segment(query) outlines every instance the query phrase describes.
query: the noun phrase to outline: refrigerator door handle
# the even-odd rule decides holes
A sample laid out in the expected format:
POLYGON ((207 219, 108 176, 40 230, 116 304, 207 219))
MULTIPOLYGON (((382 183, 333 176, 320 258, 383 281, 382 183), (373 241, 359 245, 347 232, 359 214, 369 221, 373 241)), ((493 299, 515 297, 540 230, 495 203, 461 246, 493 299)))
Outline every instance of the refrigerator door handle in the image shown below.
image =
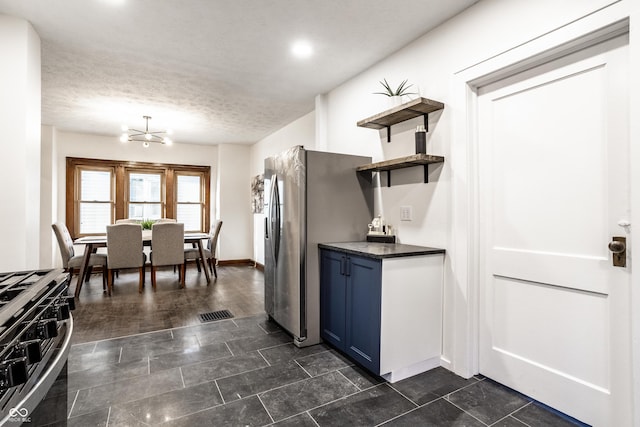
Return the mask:
POLYGON ((272 230, 271 230, 273 250, 274 258, 277 264, 279 255, 280 237, 281 230, 280 227, 281 216, 280 207, 280 201, 279 188, 277 176, 274 176, 273 183, 272 195, 271 212, 272 210, 271 222, 272 230))
POLYGON ((343 255, 340 260, 340 275, 344 275, 345 273, 344 265, 345 261, 345 257, 343 255))
POLYGON ((346 276, 350 276, 351 265, 350 261, 350 257, 346 257, 345 264, 345 274, 346 276))
POLYGON ((268 222, 268 216, 265 216, 264 221, 264 238, 268 240, 269 239, 268 222))

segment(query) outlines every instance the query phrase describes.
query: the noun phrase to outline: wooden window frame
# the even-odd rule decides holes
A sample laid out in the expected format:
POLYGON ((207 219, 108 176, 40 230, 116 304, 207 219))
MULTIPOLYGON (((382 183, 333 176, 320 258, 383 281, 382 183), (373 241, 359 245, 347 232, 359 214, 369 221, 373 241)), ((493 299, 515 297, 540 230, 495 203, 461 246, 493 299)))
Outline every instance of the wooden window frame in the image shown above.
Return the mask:
POLYGON ((207 222, 208 218, 207 217, 205 221, 205 213, 207 209, 205 201, 206 197, 205 192, 203 188, 203 183, 207 178, 203 172, 176 170, 174 173, 174 192, 175 196, 173 209, 177 217, 177 209, 179 204, 196 204, 191 202, 185 202, 179 203, 177 195, 178 195, 178 176, 199 176, 201 181, 200 187, 201 187, 200 201, 201 202, 197 203, 201 205, 201 221, 200 228, 204 230, 208 228, 209 226, 207 222))
POLYGON ((112 221, 126 218, 128 214, 127 206, 128 198, 128 171, 140 172, 163 173, 164 177, 163 193, 164 215, 168 218, 175 218, 177 204, 176 195, 177 185, 175 178, 176 173, 181 174, 202 174, 202 184, 204 211, 202 217, 202 232, 208 232, 210 225, 210 204, 211 196, 210 192, 211 166, 206 166, 154 163, 67 157, 66 162, 66 224, 73 239, 84 236, 79 231, 79 225, 75 223, 79 217, 77 208, 79 196, 78 192, 79 186, 80 170, 85 169, 93 170, 112 168, 114 172, 115 187, 111 190, 115 192, 112 221))
POLYGON ((161 204, 161 216, 168 218, 166 206, 167 206, 166 199, 166 170, 137 168, 125 167, 125 190, 124 194, 125 196, 124 201, 125 205, 124 210, 125 215, 128 216, 129 208, 131 203, 130 196, 130 177, 131 173, 154 175, 160 175, 161 179, 160 198, 159 202, 132 202, 135 204, 161 204))
POLYGON ((74 205, 73 203, 74 217, 73 228, 79 231, 80 229, 80 209, 82 203, 110 203, 110 221, 114 223, 115 193, 115 170, 113 167, 101 166, 95 166, 91 167, 86 165, 78 165, 75 167, 74 180, 74 205), (110 201, 101 201, 81 200, 81 177, 83 171, 91 171, 110 172, 110 201))

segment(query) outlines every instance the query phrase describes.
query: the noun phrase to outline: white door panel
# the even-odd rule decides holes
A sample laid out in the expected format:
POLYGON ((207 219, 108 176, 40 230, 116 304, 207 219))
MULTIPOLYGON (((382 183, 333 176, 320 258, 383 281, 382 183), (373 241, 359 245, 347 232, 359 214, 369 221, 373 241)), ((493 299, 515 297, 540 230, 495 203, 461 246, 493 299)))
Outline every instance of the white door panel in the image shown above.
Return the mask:
POLYGON ((629 270, 612 266, 612 256, 607 246, 613 236, 624 236, 629 230, 616 225, 629 216, 629 198, 627 66, 627 36, 622 36, 482 88, 478 100, 479 125, 481 250, 480 289, 480 372, 589 424, 606 426, 630 424, 630 351, 629 270))
POLYGON ((492 317, 493 341, 494 350, 507 353, 552 372, 579 380, 604 389, 609 387, 608 323, 599 322, 609 315, 606 295, 589 293, 577 290, 495 276, 493 283, 493 302, 494 312, 492 317), (566 357, 577 352, 588 357, 566 357))

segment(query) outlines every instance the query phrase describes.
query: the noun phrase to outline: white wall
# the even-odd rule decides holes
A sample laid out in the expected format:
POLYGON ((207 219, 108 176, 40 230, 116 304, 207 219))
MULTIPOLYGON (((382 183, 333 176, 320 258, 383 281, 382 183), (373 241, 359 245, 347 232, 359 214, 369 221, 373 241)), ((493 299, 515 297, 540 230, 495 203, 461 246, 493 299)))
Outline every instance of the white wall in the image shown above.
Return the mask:
MULTIPOLYGON (((414 154, 414 129, 423 122, 421 117, 392 127, 392 143, 386 143, 386 132, 357 127, 356 122, 389 108, 386 97, 371 94, 380 90, 379 81, 385 78, 395 86, 407 78, 419 95, 444 102, 445 110, 429 115, 428 153, 442 155, 447 159, 443 165, 430 168, 430 184, 421 183, 422 167, 393 172, 393 186, 378 188, 374 208, 395 226, 400 242, 446 248, 444 296, 444 327, 443 362, 462 375, 470 375, 472 368, 473 343, 469 339, 469 318, 473 311, 466 303, 468 290, 466 256, 467 248, 453 246, 452 237, 458 228, 466 232, 465 224, 454 223, 451 216, 460 208, 451 197, 455 183, 465 177, 451 167, 454 130, 465 131, 453 128, 453 117, 466 107, 455 97, 456 89, 452 87, 456 73, 530 41, 593 13, 600 13, 611 5, 629 4, 629 0, 616 1, 610 0, 541 0, 533 2, 506 0, 483 0, 391 56, 334 89, 316 101, 317 126, 326 126, 325 132, 315 132, 326 137, 326 151, 372 156, 375 162, 414 154), (403 204, 413 206, 413 222, 400 222, 400 208, 403 204)), ((465 214, 457 212, 457 218, 464 218, 465 214)))
MULTIPOLYGON (((316 148, 315 140, 316 138, 315 113, 311 112, 258 142, 251 147, 251 176, 253 176, 264 173, 264 159, 268 157, 279 153, 295 145, 302 145, 307 149, 312 150, 316 148)), ((264 264, 264 243, 263 239, 264 231, 264 213, 253 214, 253 255, 252 259, 260 264, 264 264)))
POLYGON ((40 123, 41 110, 40 101, 41 86, 40 69, 40 39, 28 22, 0 14, 0 56, 2 63, 0 67, 0 128, 2 132, 0 143, 3 163, 0 169, 0 180, 3 184, 2 193, 2 207, 0 213, 0 271, 11 271, 38 268, 40 264, 40 123))
POLYGON ((58 168, 56 155, 56 133, 54 128, 50 126, 41 126, 41 167, 40 174, 41 182, 40 237, 41 241, 40 254, 41 261, 40 268, 50 268, 61 265, 57 241, 50 225, 57 221, 58 198, 57 200, 58 188, 58 176, 57 172, 58 168))
POLYGON ((220 144, 218 150, 218 164, 217 168, 218 178, 218 183, 216 195, 218 202, 217 217, 223 221, 218 243, 219 249, 219 260, 239 260, 252 259, 251 224, 250 160, 250 146, 244 145, 220 144))

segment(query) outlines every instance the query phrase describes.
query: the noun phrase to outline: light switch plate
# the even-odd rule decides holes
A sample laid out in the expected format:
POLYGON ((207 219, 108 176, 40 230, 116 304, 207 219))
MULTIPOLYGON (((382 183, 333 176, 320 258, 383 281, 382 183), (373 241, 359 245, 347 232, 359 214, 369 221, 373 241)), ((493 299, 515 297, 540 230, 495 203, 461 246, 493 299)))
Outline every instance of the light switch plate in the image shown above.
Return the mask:
POLYGON ((401 221, 412 221, 412 206, 401 206, 400 209, 401 209, 400 216, 401 221))

